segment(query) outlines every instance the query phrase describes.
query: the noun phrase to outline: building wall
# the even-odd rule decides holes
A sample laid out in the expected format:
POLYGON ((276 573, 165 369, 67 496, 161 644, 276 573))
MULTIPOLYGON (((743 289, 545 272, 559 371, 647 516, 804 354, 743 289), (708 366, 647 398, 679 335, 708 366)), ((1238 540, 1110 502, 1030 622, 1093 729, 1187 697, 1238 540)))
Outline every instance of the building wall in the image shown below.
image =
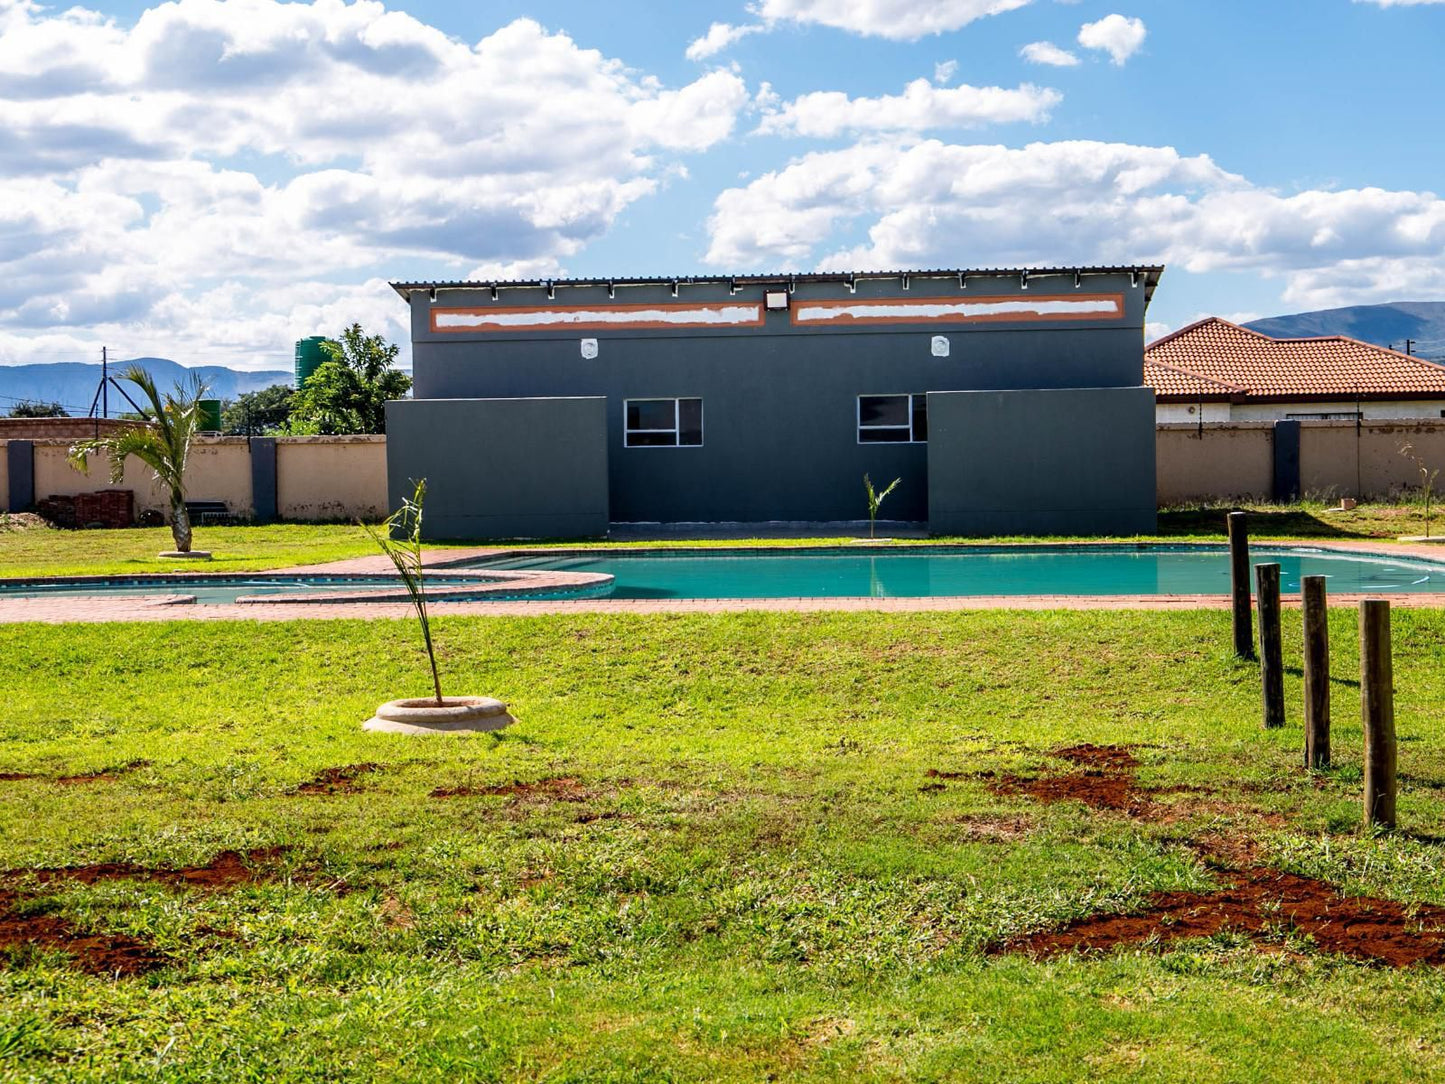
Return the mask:
POLYGON ((676 298, 668 285, 620 288, 610 298, 605 287, 557 287, 554 301, 541 289, 504 290, 495 302, 489 290, 442 290, 434 303, 421 291, 412 294, 414 393, 417 399, 605 397, 611 519, 615 522, 825 521, 858 519, 866 514, 861 478, 903 478, 889 503, 890 517, 922 521, 928 514, 927 445, 858 443, 857 396, 955 390, 1137 386, 1142 380, 1144 286, 1127 275, 1085 276, 1077 288, 1071 275, 1031 277, 1026 290, 1017 277, 971 277, 962 290, 956 278, 912 277, 905 291, 900 280, 860 280, 852 294, 843 283, 798 283, 788 311, 765 312, 755 327, 434 331, 433 310, 471 309, 480 314, 557 306, 650 305, 762 306, 762 285, 680 284, 676 298), (1072 304, 1095 296, 1118 298, 1118 311, 1107 319, 1010 318, 1008 322, 806 325, 795 322, 819 301, 853 304, 873 302, 1072 304), (700 397, 703 401, 703 446, 624 448, 624 400, 631 398, 700 397), (934 336, 948 339, 949 357, 934 356, 934 336), (582 339, 596 340, 597 357, 583 357, 582 339))
MULTIPOLYGON (((1205 424, 1234 421, 1240 422, 1265 421, 1308 415, 1328 414, 1353 416, 1357 405, 1352 402, 1306 402, 1292 403, 1245 403, 1209 402, 1194 404, 1173 402, 1156 404, 1156 421, 1160 424, 1198 423, 1201 410, 1205 424)), ((1429 421, 1445 419, 1445 400, 1402 401, 1388 402, 1362 402, 1358 408, 1366 420, 1393 421, 1412 420, 1429 421)), ((1300 420, 1327 420, 1323 419, 1300 418, 1300 420)))
POLYGON ((512 400, 445 399, 404 401, 387 403, 387 430, 392 452, 388 457, 390 503, 394 509, 413 493, 417 479, 428 481, 423 519, 424 537, 431 539, 599 537, 608 533, 608 464, 606 401, 598 397, 512 400))
POLYGON ((1131 534, 1152 532, 1155 527, 1156 483, 1152 388, 1129 388, 951 392, 930 393, 930 441, 928 446, 929 526, 934 534, 997 535, 1015 533, 1048 534, 1131 534))
POLYGON ((384 518, 387 513, 386 438, 380 436, 355 435, 351 436, 279 438, 276 443, 277 513, 282 520, 318 521, 384 518))
POLYGON ((1157 424, 1199 424, 1201 413, 1205 424, 1224 422, 1230 420, 1231 406, 1228 402, 1205 402, 1201 404, 1173 403, 1156 403, 1155 419, 1157 424))

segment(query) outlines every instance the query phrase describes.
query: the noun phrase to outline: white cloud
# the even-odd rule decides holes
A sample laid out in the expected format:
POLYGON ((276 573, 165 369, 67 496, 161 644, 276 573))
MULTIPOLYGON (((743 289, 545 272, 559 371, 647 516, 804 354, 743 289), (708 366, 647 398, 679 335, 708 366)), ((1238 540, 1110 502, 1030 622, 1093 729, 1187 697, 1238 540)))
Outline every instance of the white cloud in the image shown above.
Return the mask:
POLYGON ((1095 22, 1083 24, 1076 39, 1084 47, 1108 52, 1114 64, 1121 66, 1141 47, 1146 37, 1146 27, 1142 20, 1117 14, 1111 14, 1095 22))
POLYGON ((707 33, 691 42, 684 53, 687 59, 697 61, 705 59, 722 51, 742 38, 766 29, 759 24, 741 25, 732 25, 720 22, 713 22, 707 33))
POLYGON ((1030 0, 841 0, 757 0, 752 9, 767 21, 788 21, 826 26, 862 35, 909 41, 956 30, 982 18, 1018 9, 1030 4, 1030 0))
POLYGON ((933 81, 940 86, 951 82, 958 69, 958 61, 950 59, 935 63, 933 81))
POLYGON ((1242 271, 1285 279, 1284 298, 1320 307, 1351 301, 1445 292, 1445 202, 1430 193, 1367 189, 1280 194, 1251 184, 1204 156, 1183 157, 1171 148, 1088 142, 1035 143, 1022 148, 952 145, 930 140, 910 143, 864 142, 845 149, 812 153, 719 196, 711 218, 709 262, 735 270, 781 266, 853 269, 947 266, 972 263, 1081 265, 1161 261, 1193 272, 1242 271), (834 238, 866 229, 866 242, 836 249, 834 238))
POLYGON ((1025 84, 1015 89, 964 86, 939 88, 920 78, 908 84, 902 95, 852 99, 842 92, 817 92, 803 95, 764 117, 756 133, 828 138, 847 132, 883 131, 890 132, 919 132, 930 129, 975 127, 987 124, 1046 120, 1050 109, 1063 99, 1057 91, 1025 84))
POLYGON ((1416 6, 1436 4, 1445 4, 1445 0, 1353 0, 1357 3, 1364 2, 1373 3, 1383 8, 1402 6, 1416 6))
POLYGON ((1020 51, 1020 57, 1031 63, 1060 67, 1077 66, 1080 62, 1076 55, 1047 41, 1039 41, 1026 44, 1020 51))
POLYGON ((28 0, 0 0, 0 301, 0 362, 17 360, 15 341, 45 342, 78 328, 133 343, 137 352, 245 364, 263 340, 274 354, 309 309, 298 299, 311 293, 353 301, 376 293, 365 285, 405 266, 425 266, 440 277, 486 266, 552 274, 635 203, 681 172, 676 155, 704 150, 729 136, 751 97, 741 77, 721 70, 674 89, 522 18, 470 46, 376 0, 281 3, 274 0, 179 0, 146 10, 130 28, 77 8, 54 15, 28 0))

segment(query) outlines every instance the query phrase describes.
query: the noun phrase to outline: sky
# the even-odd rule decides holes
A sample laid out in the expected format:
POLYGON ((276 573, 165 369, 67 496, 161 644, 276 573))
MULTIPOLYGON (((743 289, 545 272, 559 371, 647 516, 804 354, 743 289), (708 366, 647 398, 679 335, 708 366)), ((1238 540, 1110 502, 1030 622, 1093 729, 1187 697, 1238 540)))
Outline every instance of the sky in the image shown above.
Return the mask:
POLYGON ((1445 147, 1438 110, 1445 97, 1445 0, 773 0, 521 2, 192 0, 153 4, 117 0, 85 9, 0 0, 0 364, 146 356, 247 369, 289 369, 295 339, 358 323, 408 347, 407 310, 387 281, 664 275, 1158 263, 1168 267, 1149 314, 1151 338, 1208 314, 1237 320, 1353 304, 1445 298, 1445 147))

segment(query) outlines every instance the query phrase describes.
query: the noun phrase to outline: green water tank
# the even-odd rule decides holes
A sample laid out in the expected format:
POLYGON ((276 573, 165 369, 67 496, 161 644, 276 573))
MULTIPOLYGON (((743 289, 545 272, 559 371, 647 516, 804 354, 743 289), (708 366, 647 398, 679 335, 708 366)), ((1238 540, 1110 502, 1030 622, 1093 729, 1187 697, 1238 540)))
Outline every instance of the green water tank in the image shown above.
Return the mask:
POLYGON ((321 346, 329 340, 324 336, 313 336, 297 341, 295 347, 294 383, 296 389, 301 389, 306 381, 327 358, 321 346))
POLYGON ((220 432, 222 427, 222 414, 221 399, 202 399, 198 401, 199 417, 198 429, 202 432, 220 432))

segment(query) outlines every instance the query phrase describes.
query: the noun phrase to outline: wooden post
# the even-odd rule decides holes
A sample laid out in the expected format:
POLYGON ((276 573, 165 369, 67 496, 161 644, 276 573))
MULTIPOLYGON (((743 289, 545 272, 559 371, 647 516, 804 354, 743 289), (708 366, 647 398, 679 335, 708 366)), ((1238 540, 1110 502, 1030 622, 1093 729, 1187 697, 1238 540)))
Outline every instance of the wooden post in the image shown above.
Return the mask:
POLYGON ((1365 599, 1360 605, 1361 698, 1364 735, 1364 819, 1366 827, 1394 828, 1396 824, 1397 762, 1393 702, 1393 677, 1389 601, 1382 599, 1365 599))
POLYGON ((1234 654, 1242 659, 1254 659, 1250 588, 1248 531, 1246 514, 1241 512, 1228 513, 1227 521, 1231 563, 1231 579, 1233 636, 1234 654))
POLYGON ((1329 768, 1331 760, 1330 737, 1330 682, 1326 577, 1315 575, 1302 578, 1304 658, 1304 674, 1305 766, 1310 769, 1329 768))
POLYGON ((1263 725, 1267 728, 1279 728, 1285 725, 1281 623, 1280 582, 1280 565, 1276 563, 1256 565, 1262 690, 1263 696, 1263 725))

